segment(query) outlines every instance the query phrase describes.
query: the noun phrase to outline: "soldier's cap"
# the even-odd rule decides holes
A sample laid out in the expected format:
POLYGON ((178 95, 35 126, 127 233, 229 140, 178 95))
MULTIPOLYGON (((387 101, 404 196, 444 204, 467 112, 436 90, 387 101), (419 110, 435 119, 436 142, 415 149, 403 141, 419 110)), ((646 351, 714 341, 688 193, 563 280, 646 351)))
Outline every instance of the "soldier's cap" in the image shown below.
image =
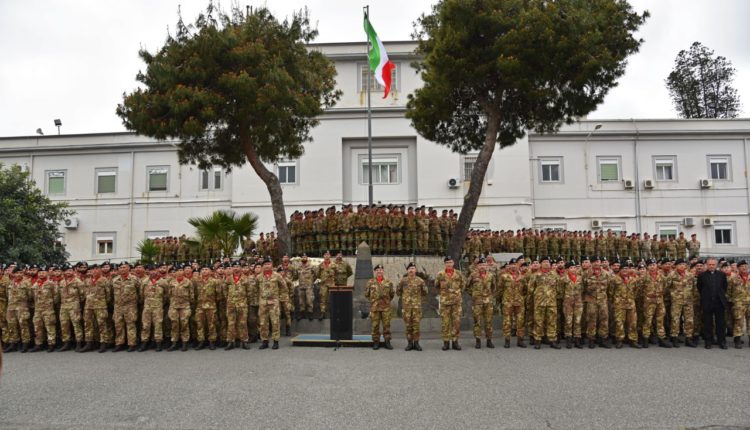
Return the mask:
POLYGON ((697 236, 696 233, 693 233, 692 235, 691 233, 691 237, 693 237, 697 236))
POLYGON ((373 271, 375 271, 379 269, 384 269, 383 265, 381 264, 379 264, 374 267, 373 271))
POLYGON ((409 262, 406 266, 406 270, 407 270, 413 267, 416 268, 416 266, 414 262, 409 262))
POLYGON ((520 259, 518 260, 525 258, 524 254, 522 254, 518 256, 517 259, 520 259))
POLYGON ((266 256, 263 260, 263 264, 272 264, 272 261, 270 257, 266 256))
POLYGON ((514 264, 517 263, 517 259, 513 258, 511 258, 508 263, 510 264, 514 264))
POLYGON ((544 261, 549 261, 547 262, 551 261, 551 258, 549 256, 540 256, 539 261, 540 263, 544 261))
POLYGON ((597 255, 596 255, 590 258, 591 263, 592 262, 597 262, 597 261, 601 262, 601 257, 597 255))
POLYGON ((328 250, 327 249, 324 253, 324 255, 328 254, 329 255, 332 253, 328 250))
POLYGON ((607 257, 602 257, 601 260, 603 262, 609 262, 609 261, 607 257))
POLYGON ((444 257, 444 262, 453 261, 453 258, 449 255, 448 255, 444 257))
POLYGON ((528 267, 530 264, 529 262, 525 262, 520 266, 524 267, 528 267))
POLYGON ((701 258, 702 259, 700 259, 696 262, 699 264, 705 265, 706 264, 706 260, 701 258))
POLYGON ((479 257, 478 260, 478 261, 480 264, 484 264, 486 261, 487 260, 483 257, 479 257))
POLYGON ((576 266, 576 262, 571 260, 565 263, 565 268, 575 267, 576 266))
POLYGON ((648 265, 657 264, 656 260, 652 259, 648 259, 647 261, 646 259, 646 265, 648 265))
POLYGON ((107 266, 107 265, 111 266, 111 263, 108 261, 103 261, 105 262, 101 263, 102 268, 103 266, 107 266))
POLYGON ((728 260, 729 264, 735 264, 735 260, 734 259, 730 259, 728 260))
POLYGON ((614 260, 609 264, 614 265, 621 265, 622 267, 623 263, 620 260, 616 259, 614 260))
POLYGON ((30 269, 38 269, 40 268, 39 265, 35 264, 33 264, 27 267, 30 269))
POLYGON ((634 268, 636 266, 630 261, 629 261, 624 264, 624 267, 630 268, 634 268))
POLYGON ((130 263, 126 261, 124 261, 120 263, 119 266, 126 266, 130 267, 130 263))
POLYGON ((749 265, 748 264, 746 260, 740 260, 737 264, 738 267, 745 265, 749 265))
POLYGON ((675 261, 675 265, 684 264, 686 264, 686 261, 684 259, 680 258, 675 261))
POLYGON ((305 254, 307 253, 302 253, 301 257, 300 258, 304 259, 309 257, 305 254))
POLYGON ((556 260, 557 263, 561 262, 565 262, 565 260, 562 256, 558 256, 556 260))
POLYGON ((665 264, 669 262, 670 261, 666 258, 662 258, 659 262, 659 264, 665 264))
POLYGON ((232 267, 237 267, 241 266, 241 263, 238 261, 236 261, 231 264, 232 267))
POLYGON ((282 273, 283 272, 283 268, 280 266, 279 266, 276 271, 279 273, 282 273))
POLYGON ((720 268, 728 267, 729 265, 729 263, 725 261, 720 264, 720 268))

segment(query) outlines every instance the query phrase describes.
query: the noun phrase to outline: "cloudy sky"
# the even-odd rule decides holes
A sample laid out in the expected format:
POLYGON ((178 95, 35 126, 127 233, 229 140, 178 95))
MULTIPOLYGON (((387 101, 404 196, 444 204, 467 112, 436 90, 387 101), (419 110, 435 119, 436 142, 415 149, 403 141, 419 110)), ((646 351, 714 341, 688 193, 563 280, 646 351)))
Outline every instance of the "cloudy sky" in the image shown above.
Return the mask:
MULTIPOLYGON (((62 119, 62 133, 87 133, 125 130, 114 111, 123 94, 136 86, 135 75, 143 66, 136 53, 141 46, 153 51, 163 44, 168 28, 174 28, 178 4, 187 22, 191 21, 206 4, 208 0, 54 0, 0 0, 0 136, 32 135, 39 127, 47 134, 55 134, 54 118, 62 119)), ((648 9, 652 15, 638 36, 646 40, 640 52, 630 58, 626 74, 591 118, 672 118, 676 116, 663 83, 679 50, 686 49, 696 40, 731 60, 737 70, 735 85, 744 103, 743 116, 747 116, 750 108, 750 51, 747 44, 750 39, 750 0, 630 0, 637 11, 648 9)), ((361 23, 361 7, 370 3, 372 21, 383 40, 409 40, 414 19, 431 8, 432 0, 243 0, 240 5, 266 5, 278 16, 284 16, 304 6, 308 6, 320 32, 317 42, 364 41, 361 23)))

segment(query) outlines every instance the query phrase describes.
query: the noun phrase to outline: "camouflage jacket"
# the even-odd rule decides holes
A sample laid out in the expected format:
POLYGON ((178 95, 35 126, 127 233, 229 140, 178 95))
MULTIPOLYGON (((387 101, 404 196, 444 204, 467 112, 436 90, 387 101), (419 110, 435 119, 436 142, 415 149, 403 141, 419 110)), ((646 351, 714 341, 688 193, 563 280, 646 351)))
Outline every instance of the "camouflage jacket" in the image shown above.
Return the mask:
POLYGON ((58 290, 60 305, 61 309, 72 310, 80 310, 81 304, 83 300, 85 287, 84 283, 79 279, 74 277, 69 282, 66 278, 60 282, 58 290))
POLYGON ((455 270, 454 270, 452 275, 450 276, 444 271, 439 272, 435 279, 435 284, 439 292, 440 305, 454 305, 462 303, 462 294, 467 285, 462 274, 455 270))
POLYGON ((332 262, 327 266, 324 261, 317 266, 316 271, 316 277, 320 279, 322 285, 327 287, 331 287, 335 285, 335 270, 334 266, 332 262))
POLYGON ((334 269, 334 277, 335 285, 341 285, 339 286, 347 285, 348 278, 354 273, 350 265, 346 261, 340 260, 342 261, 334 261, 332 265, 334 269))
POLYGON ((750 277, 743 279, 742 274, 729 278, 728 282, 729 286, 728 291, 728 295, 731 301, 737 306, 745 306, 750 305, 750 277))
POLYGON ((230 277, 226 283, 226 303, 235 307, 247 307, 249 304, 249 292, 251 283, 252 283, 250 279, 243 277, 235 280, 235 277, 230 277))
POLYGON ((141 291, 144 309, 163 309, 165 297, 165 292, 162 284, 157 281, 159 280, 153 280, 149 279, 148 282, 141 282, 141 291))
POLYGON ((603 271, 598 274, 594 274, 593 271, 583 276, 582 282, 584 294, 584 300, 589 303, 607 304, 607 296, 612 276, 603 271))
POLYGON ((278 303, 280 291, 282 288, 286 288, 286 282, 281 275, 275 272, 271 272, 269 276, 264 273, 259 274, 256 278, 258 283, 259 297, 259 303, 262 305, 273 305, 278 303))
POLYGON ((84 309, 91 310, 107 309, 108 304, 111 300, 111 283, 107 278, 102 276, 96 279, 91 279, 86 283, 85 294, 86 296, 84 309))
POLYGON ((693 303, 693 293, 696 287, 697 280, 691 273, 686 271, 684 275, 680 275, 676 270, 670 275, 668 276, 666 282, 668 286, 671 302, 678 305, 684 305, 688 303, 693 303))
POLYGON ((135 276, 129 276, 126 278, 120 276, 116 276, 112 281, 112 288, 115 308, 126 306, 137 306, 138 300, 138 282, 135 276))
POLYGON ((402 309, 410 309, 421 308, 422 304, 422 298, 427 295, 427 287, 424 281, 420 277, 414 276, 415 277, 404 276, 400 281, 397 287, 396 293, 402 300, 402 309))
POLYGON ((613 276, 611 282, 611 296, 613 307, 617 309, 634 309, 636 305, 635 301, 637 294, 636 279, 631 277, 626 279, 619 276, 613 276))
POLYGON ((299 284, 299 288, 312 288, 315 278, 315 269, 308 264, 304 265, 300 265, 297 269, 297 277, 299 284))
POLYGON ((393 283, 387 279, 384 278, 380 283, 375 279, 371 279, 369 280, 365 289, 365 295, 370 301, 370 311, 374 312, 377 311, 386 311, 390 309, 392 300, 395 294, 393 283))
POLYGON ((534 297, 534 307, 547 306, 557 306, 558 285, 561 279, 557 274, 551 271, 545 273, 540 272, 538 276, 534 277, 531 282, 534 284, 531 287, 534 297))
POLYGON ((482 273, 477 271, 476 274, 471 277, 468 284, 468 288, 471 294, 472 300, 474 304, 487 304, 492 303, 496 289, 496 277, 489 272, 482 273))
POLYGON ((214 278, 205 279, 200 277, 197 281, 196 308, 205 309, 217 309, 217 305, 218 285, 222 282, 214 278))
POLYGON ((48 279, 42 283, 38 283, 34 285, 34 304, 35 312, 46 311, 54 311, 55 300, 57 293, 57 288, 55 282, 49 279, 48 279))
POLYGON ((192 283, 188 278, 184 278, 180 281, 174 279, 170 284, 169 296, 170 304, 170 309, 188 309, 190 308, 194 298, 193 293, 192 283))
POLYGON ((521 276, 515 277, 510 273, 504 273, 499 275, 498 296, 501 298, 503 305, 523 305, 525 301, 526 291, 525 284, 521 282, 521 276))
POLYGON ((665 286, 667 282, 666 276, 658 272, 655 277, 648 273, 647 273, 640 277, 639 277, 637 282, 640 296, 645 303, 664 303, 664 298, 665 286))

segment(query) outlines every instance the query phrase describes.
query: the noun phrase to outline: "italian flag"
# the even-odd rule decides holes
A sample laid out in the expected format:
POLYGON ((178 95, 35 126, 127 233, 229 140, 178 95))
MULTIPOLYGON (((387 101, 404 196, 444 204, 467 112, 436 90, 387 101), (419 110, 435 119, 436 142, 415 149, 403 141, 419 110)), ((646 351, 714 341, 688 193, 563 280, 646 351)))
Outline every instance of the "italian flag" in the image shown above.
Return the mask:
POLYGON ((390 92, 391 84, 392 71, 395 67, 394 63, 389 60, 387 53, 383 44, 369 21, 367 14, 365 14, 364 21, 364 29, 368 36, 371 47, 369 51, 368 56, 370 70, 374 72, 376 81, 385 88, 383 98, 386 98, 390 92))

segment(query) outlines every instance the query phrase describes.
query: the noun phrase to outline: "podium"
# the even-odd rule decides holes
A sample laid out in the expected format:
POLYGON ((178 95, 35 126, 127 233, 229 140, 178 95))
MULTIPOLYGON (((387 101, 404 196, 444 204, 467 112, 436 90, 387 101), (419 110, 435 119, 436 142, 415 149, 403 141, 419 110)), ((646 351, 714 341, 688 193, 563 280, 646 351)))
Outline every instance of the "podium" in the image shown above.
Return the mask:
POLYGON ((329 287, 329 301, 330 323, 330 339, 336 341, 353 339, 353 286, 348 286, 344 285, 340 286, 329 287))

